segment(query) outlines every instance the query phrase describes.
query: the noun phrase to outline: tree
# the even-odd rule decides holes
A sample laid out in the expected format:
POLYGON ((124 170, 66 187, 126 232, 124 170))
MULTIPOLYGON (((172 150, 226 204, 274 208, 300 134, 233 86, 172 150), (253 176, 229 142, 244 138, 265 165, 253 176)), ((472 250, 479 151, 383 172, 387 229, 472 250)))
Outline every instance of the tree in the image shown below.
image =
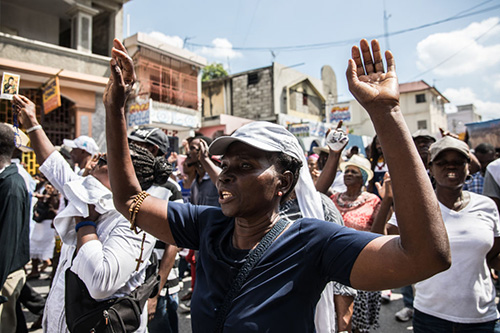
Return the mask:
POLYGON ((203 68, 202 73, 202 81, 206 81, 219 78, 228 76, 228 74, 221 63, 212 63, 203 68))

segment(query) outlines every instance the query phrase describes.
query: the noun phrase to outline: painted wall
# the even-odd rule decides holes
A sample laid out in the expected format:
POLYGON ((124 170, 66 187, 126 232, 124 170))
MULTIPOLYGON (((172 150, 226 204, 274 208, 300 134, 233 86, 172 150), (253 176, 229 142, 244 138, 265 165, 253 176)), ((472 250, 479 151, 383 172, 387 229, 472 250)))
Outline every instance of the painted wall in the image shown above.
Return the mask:
POLYGON ((0 10, 2 30, 8 32, 11 30, 15 31, 14 35, 16 35, 57 45, 59 41, 59 17, 39 12, 26 7, 21 7, 17 6, 15 1, 0 1, 0 10))
POLYGON ((219 115, 226 114, 227 107, 225 101, 225 96, 224 85, 226 81, 217 81, 213 82, 208 82, 203 84, 202 93, 203 104, 202 117, 210 117, 219 115))
POLYGON ((289 85, 302 79, 309 79, 323 95, 323 84, 321 80, 307 75, 297 70, 278 63, 273 63, 273 67, 274 69, 273 73, 274 89, 274 107, 275 113, 287 113, 286 91, 284 88, 289 85))

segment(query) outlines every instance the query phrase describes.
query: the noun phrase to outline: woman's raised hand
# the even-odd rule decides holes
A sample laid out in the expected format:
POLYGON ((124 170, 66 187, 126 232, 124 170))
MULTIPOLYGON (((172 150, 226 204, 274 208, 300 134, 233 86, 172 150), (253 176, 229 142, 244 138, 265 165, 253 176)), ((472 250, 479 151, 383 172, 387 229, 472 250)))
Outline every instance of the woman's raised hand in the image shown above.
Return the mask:
POLYGON ((373 116, 382 109, 389 110, 399 105, 399 87, 397 77, 395 70, 395 64, 393 56, 390 51, 385 51, 385 56, 387 64, 387 72, 385 72, 381 54, 380 46, 377 40, 372 40, 371 45, 372 51, 366 39, 360 40, 360 49, 356 46, 352 46, 352 59, 349 59, 348 68, 346 74, 350 91, 362 106, 373 116))
POLYGON ((132 89, 132 87, 136 80, 136 77, 132 58, 129 56, 124 46, 118 39, 114 39, 113 43, 114 47, 112 49, 112 59, 110 60, 111 74, 104 93, 103 100, 104 104, 106 105, 108 110, 121 109, 125 106, 126 101, 132 89))
POLYGON ((383 185, 379 182, 375 182, 375 185, 381 198, 383 199, 386 198, 392 201, 393 200, 392 185, 389 172, 384 173, 383 181, 383 185))
POLYGON ((20 123, 27 129, 35 125, 39 125, 36 116, 36 107, 34 103, 26 97, 22 95, 13 95, 13 105, 15 110, 18 114, 20 123))

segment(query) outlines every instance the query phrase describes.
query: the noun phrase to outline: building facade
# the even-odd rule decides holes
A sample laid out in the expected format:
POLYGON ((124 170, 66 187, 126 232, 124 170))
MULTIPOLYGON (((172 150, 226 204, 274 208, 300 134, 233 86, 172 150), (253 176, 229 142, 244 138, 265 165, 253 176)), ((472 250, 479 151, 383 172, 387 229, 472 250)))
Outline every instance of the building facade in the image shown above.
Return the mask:
POLYGON ((466 130, 466 124, 470 123, 481 122, 482 118, 481 115, 477 113, 476 108, 473 104, 468 104, 464 105, 457 105, 457 112, 447 113, 448 130, 457 134, 464 133, 466 130))
POLYGON ((315 146, 324 145, 324 135, 330 124, 325 122, 326 107, 336 102, 337 94, 336 77, 330 66, 322 67, 322 80, 304 74, 292 68, 276 63, 269 66, 231 75, 223 78, 203 82, 202 132, 206 135, 212 137, 224 134, 228 134, 247 122, 261 120, 280 124, 288 128, 298 136, 305 150, 309 151, 315 146))
MULTIPOLYGON (((122 39, 122 7, 128 0, 18 0, 0 2, 0 71, 20 75, 20 93, 26 95, 37 104, 37 114, 53 145, 61 145, 63 138, 70 138, 81 135, 90 135, 96 140, 103 151, 105 147, 104 112, 102 97, 109 75, 109 57, 114 37, 122 39), (59 80, 61 99, 61 106, 48 114, 42 110, 42 89, 47 82, 56 76, 59 80)), ((0 100, 0 122, 12 122, 11 101, 0 100)))
POLYGON ((137 77, 137 85, 133 98, 129 102, 127 108, 128 125, 130 129, 147 125, 162 128, 170 136, 175 138, 171 143, 178 146, 177 142, 193 135, 196 129, 201 126, 201 75, 202 69, 207 63, 205 59, 187 50, 168 45, 144 33, 138 33, 124 40, 128 51, 134 60, 137 77))
MULTIPOLYGON (((450 102, 436 88, 429 85, 424 81, 417 81, 415 82, 403 83, 399 85, 400 91, 400 106, 407 125, 411 133, 421 129, 425 129, 435 135, 439 134, 439 128, 447 129, 447 115, 444 109, 444 105, 450 102)), ((334 114, 335 110, 342 110, 349 113, 349 120, 344 122, 350 132, 354 134, 373 137, 376 134, 367 112, 363 108, 356 100, 352 100, 336 105, 330 114, 334 114)))

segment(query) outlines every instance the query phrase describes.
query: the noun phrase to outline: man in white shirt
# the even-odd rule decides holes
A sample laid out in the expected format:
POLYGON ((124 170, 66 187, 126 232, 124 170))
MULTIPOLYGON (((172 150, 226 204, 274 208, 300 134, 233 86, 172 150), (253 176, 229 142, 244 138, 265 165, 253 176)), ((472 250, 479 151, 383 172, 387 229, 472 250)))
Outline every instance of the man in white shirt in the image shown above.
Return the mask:
POLYGON ((75 165, 75 171, 79 176, 83 175, 84 170, 87 165, 91 160, 93 156, 99 152, 99 148, 94 139, 88 136, 82 135, 73 140, 65 139, 63 141, 65 146, 72 148, 70 153, 72 161, 75 165))

